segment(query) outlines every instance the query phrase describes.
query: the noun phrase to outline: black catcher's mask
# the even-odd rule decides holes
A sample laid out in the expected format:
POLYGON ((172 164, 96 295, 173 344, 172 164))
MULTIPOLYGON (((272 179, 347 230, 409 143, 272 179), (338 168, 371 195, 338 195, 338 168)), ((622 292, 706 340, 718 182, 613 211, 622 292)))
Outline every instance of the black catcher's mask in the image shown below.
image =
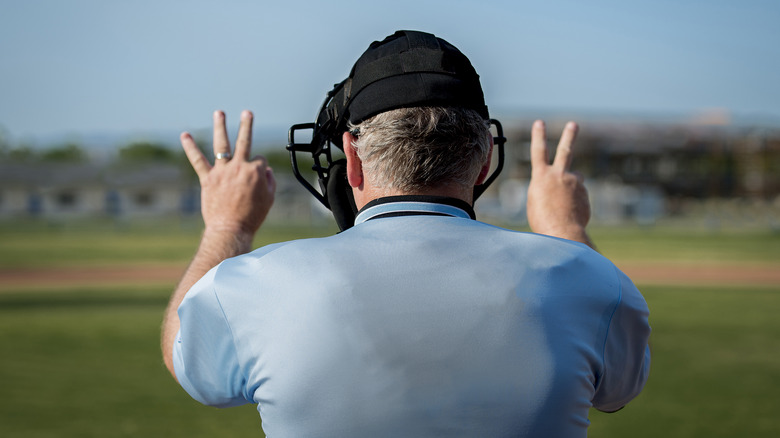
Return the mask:
POLYGON ((348 78, 334 86, 323 103, 315 123, 296 124, 289 129, 287 149, 290 153, 292 168, 297 179, 314 197, 333 213, 339 227, 343 231, 353 225, 357 210, 346 176, 346 161, 342 159, 333 160, 331 144, 343 150, 342 134, 347 131, 347 122, 356 124, 382 112, 405 107, 430 106, 459 107, 474 110, 496 127, 497 136, 493 139, 498 152, 498 165, 484 183, 473 188, 475 201, 495 179, 503 168, 505 139, 501 125, 497 120, 490 119, 478 76, 467 57, 451 44, 431 34, 414 31, 399 31, 380 42, 373 42, 353 66, 348 78), (300 173, 297 157, 298 152, 310 153, 314 163, 311 169, 317 172, 320 190, 315 189, 300 173), (299 130, 312 130, 311 143, 297 143, 295 137, 299 130))

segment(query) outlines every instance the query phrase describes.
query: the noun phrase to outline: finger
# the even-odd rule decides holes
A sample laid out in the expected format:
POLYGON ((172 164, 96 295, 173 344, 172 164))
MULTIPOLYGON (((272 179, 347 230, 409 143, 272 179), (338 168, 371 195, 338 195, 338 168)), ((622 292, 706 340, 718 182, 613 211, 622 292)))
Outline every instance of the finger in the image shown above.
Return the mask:
POLYGON ((203 178, 209 172, 212 167, 203 153, 197 146, 194 140, 190 134, 185 132, 180 135, 180 139, 182 146, 189 161, 199 178, 203 178))
POLYGON ((241 115, 241 118, 238 135, 236 143, 234 156, 239 157, 243 160, 248 160, 251 148, 252 136, 253 115, 250 111, 244 110, 241 115))
POLYGON ((265 171, 265 176, 266 176, 268 192, 272 194, 275 193, 276 187, 276 182, 274 174, 273 169, 269 167, 267 167, 265 171))
POLYGON ((556 155, 553 163, 553 167, 563 172, 568 171, 570 167, 572 159, 572 146, 576 138, 578 130, 578 125, 573 122, 568 122, 564 129, 556 151, 556 155))
POLYGON ((530 154, 532 171, 546 168, 549 164, 549 160, 546 139, 546 128, 544 122, 538 119, 533 125, 531 133, 531 145, 530 154))
MULTIPOLYGON (((215 111, 213 115, 213 151, 216 157, 222 154, 230 154, 230 147, 226 127, 226 118, 223 111, 215 111)), ((228 159, 216 159, 214 164, 226 163, 228 159)))
POLYGON ((266 179, 266 185, 269 192, 273 194, 276 189, 276 182, 273 170, 264 156, 260 155, 256 155, 250 160, 254 163, 257 163, 260 172, 263 173, 266 179))

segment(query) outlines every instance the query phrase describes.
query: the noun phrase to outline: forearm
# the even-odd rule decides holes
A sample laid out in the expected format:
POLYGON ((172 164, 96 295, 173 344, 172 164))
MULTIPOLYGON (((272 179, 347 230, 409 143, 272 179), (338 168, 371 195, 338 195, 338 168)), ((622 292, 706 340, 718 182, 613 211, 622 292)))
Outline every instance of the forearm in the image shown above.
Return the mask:
POLYGON ((166 366, 175 379, 172 354, 173 347, 180 324, 177 311, 180 304, 192 286, 210 270, 225 259, 250 252, 253 237, 252 233, 228 230, 211 229, 207 227, 204 231, 199 247, 191 262, 174 291, 165 312, 163 322, 161 343, 163 358, 166 366))
POLYGON ((580 242, 588 246, 592 249, 598 251, 595 245, 585 229, 583 228, 570 236, 572 237, 566 237, 570 240, 580 242))

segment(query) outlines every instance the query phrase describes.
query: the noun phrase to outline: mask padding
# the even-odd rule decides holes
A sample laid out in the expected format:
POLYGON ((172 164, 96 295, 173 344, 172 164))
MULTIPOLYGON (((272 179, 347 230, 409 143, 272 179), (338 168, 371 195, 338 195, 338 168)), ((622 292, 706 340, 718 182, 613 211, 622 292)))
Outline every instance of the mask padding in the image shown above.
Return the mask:
POLYGON ((328 172, 328 180, 326 189, 327 197, 332 212, 340 230, 343 231, 353 226, 357 210, 352 191, 347 179, 346 164, 346 159, 340 159, 333 162, 330 166, 328 172))

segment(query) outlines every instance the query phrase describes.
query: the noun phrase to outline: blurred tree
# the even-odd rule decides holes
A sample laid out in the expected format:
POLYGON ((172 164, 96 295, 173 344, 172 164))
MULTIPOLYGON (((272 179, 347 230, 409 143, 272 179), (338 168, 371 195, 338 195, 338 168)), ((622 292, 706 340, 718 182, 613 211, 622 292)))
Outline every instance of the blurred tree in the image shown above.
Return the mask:
MULTIPOLYGON (((292 173, 289 153, 285 150, 270 150, 268 151, 264 151, 263 155, 266 159, 268 163, 274 170, 274 172, 292 173)), ((304 162, 306 167, 301 170, 306 171, 311 168, 311 160, 309 157, 308 161, 305 161, 306 157, 300 154, 299 159, 304 162)))
POLYGON ((80 146, 74 143, 69 143, 56 147, 41 152, 39 159, 43 162, 74 163, 80 163, 88 160, 87 154, 85 152, 80 146))
POLYGON ((34 149, 30 145, 22 144, 12 148, 10 147, 3 152, 3 159, 9 162, 23 163, 37 161, 39 158, 39 153, 34 149))
POLYGON ((162 144, 144 141, 140 141, 129 144, 119 150, 119 161, 123 163, 168 163, 175 164, 179 162, 177 154, 170 148, 162 144))
POLYGON ((28 162, 36 160, 38 157, 38 153, 30 146, 26 144, 13 145, 11 139, 9 132, 4 126, 0 125, 0 160, 7 162, 28 162))
POLYGON ((6 157, 8 152, 11 148, 9 137, 10 137, 7 130, 4 126, 0 125, 0 158, 6 157))

